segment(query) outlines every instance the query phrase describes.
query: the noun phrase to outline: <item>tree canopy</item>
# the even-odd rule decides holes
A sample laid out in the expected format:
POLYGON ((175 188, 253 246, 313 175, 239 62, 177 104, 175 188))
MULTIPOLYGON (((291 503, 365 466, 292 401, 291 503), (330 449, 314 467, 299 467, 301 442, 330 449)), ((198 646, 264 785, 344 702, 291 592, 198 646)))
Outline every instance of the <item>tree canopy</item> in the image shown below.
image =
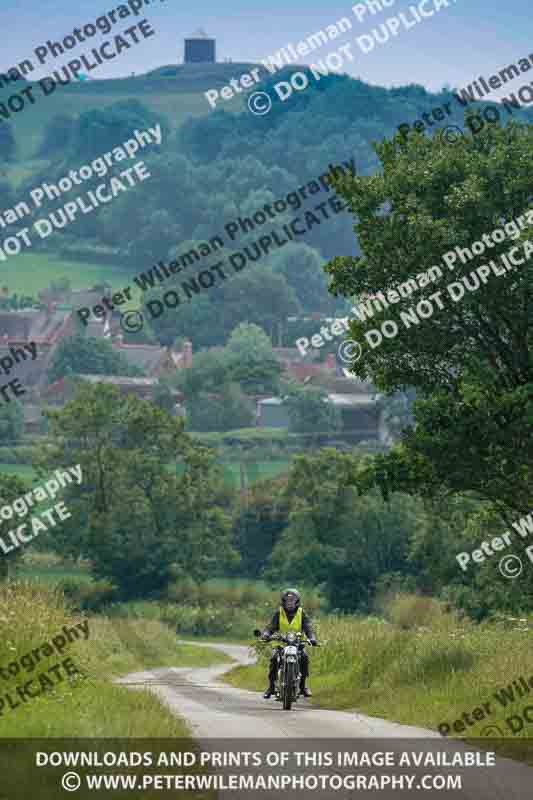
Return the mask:
POLYGON ((53 355, 48 372, 49 382, 54 382, 65 376, 75 374, 118 375, 133 377, 140 377, 144 375, 143 370, 139 367, 129 364, 123 355, 114 351, 111 344, 106 339, 97 339, 80 334, 63 339, 59 344, 53 355))
POLYGON ((266 569, 266 577, 280 576, 283 580, 311 585, 322 584, 332 608, 368 610, 375 593, 378 580, 385 574, 397 572, 408 574, 409 538, 421 522, 417 518, 417 507, 405 497, 393 496, 385 503, 376 491, 361 498, 351 483, 365 464, 351 455, 344 455, 331 448, 324 448, 315 455, 297 457, 285 491, 289 504, 289 524, 278 537, 266 569))
POLYGON ((414 386, 418 398, 414 406, 416 426, 405 435, 400 446, 388 456, 379 457, 371 473, 384 489, 397 488, 424 494, 472 492, 502 508, 527 511, 533 500, 533 451, 531 447, 533 416, 533 325, 530 303, 533 280, 533 261, 527 260, 502 278, 493 276, 476 291, 466 290, 462 302, 451 302, 445 287, 528 239, 528 228, 492 246, 491 250, 445 272, 441 256, 457 247, 468 248, 494 230, 526 213, 531 203, 533 186, 527 160, 533 143, 533 129, 517 122, 503 129, 494 125, 451 146, 439 137, 429 139, 417 133, 375 145, 384 167, 382 174, 341 179, 334 184, 339 194, 349 201, 363 256, 334 258, 328 266, 334 292, 360 299, 398 289, 399 285, 439 263, 444 270, 439 283, 431 283, 388 309, 374 312, 371 320, 351 322, 350 335, 364 346, 364 356, 352 365, 355 375, 369 377, 378 388, 389 392, 414 386), (427 298, 440 288, 444 307, 419 324, 399 325, 399 333, 373 349, 366 344, 365 333, 427 298))
POLYGON ((49 410, 50 428, 58 443, 43 457, 48 468, 81 463, 83 479, 80 486, 71 485, 67 490, 66 503, 73 516, 57 531, 56 548, 64 554, 83 555, 91 560, 95 576, 108 578, 116 585, 124 598, 143 596, 162 590, 172 578, 182 576, 200 579, 238 558, 229 541, 229 519, 224 510, 223 489, 209 454, 192 443, 183 431, 183 423, 155 405, 131 395, 124 397, 113 387, 83 385, 75 398, 59 411, 49 410), (178 475, 175 466, 178 460, 186 467, 178 475))

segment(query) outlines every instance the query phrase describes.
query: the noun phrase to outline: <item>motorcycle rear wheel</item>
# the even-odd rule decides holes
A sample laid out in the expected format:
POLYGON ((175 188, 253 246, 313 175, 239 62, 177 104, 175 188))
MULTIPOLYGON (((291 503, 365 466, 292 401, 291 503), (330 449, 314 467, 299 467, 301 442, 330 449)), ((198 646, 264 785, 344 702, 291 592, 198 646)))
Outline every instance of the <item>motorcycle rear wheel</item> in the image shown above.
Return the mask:
POLYGON ((285 671, 283 689, 283 710, 291 710, 294 689, 295 677, 295 665, 291 663, 285 665, 285 671))

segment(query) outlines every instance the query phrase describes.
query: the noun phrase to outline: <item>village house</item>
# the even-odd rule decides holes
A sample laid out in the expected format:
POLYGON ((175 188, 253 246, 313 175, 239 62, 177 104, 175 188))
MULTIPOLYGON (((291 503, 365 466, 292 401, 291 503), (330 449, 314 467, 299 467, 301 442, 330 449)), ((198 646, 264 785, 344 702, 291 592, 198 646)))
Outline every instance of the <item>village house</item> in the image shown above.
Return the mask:
MULTIPOLYGON (((349 434, 351 441, 378 441, 385 445, 391 440, 385 421, 381 397, 370 383, 361 381, 354 376, 337 361, 334 354, 328 354, 323 363, 304 361, 296 348, 285 348, 282 353, 276 352, 284 364, 288 375, 310 387, 319 387, 327 393, 327 401, 340 410, 343 435, 349 434)), ((262 427, 288 428, 290 422, 285 400, 281 397, 266 397, 257 400, 257 426, 262 427)))
MULTIPOLYGON (((37 348, 37 359, 26 359, 13 367, 10 377, 19 379, 27 391, 32 390, 31 397, 35 398, 40 387, 45 385, 47 372, 54 350, 62 339, 73 334, 75 330, 71 312, 59 310, 53 304, 49 304, 44 310, 0 311, 0 357, 8 356, 11 347, 20 347, 33 341, 37 348)), ((29 395, 25 400, 31 400, 29 395)))
MULTIPOLYGON (((82 382, 94 385, 109 385, 117 388, 124 395, 132 394, 142 400, 152 400, 154 390, 159 384, 159 378, 116 376, 76 374, 60 379, 49 386, 42 392, 42 397, 48 405, 62 406, 74 398, 78 384, 82 382)), ((176 404, 180 403, 183 399, 180 392, 176 391, 173 393, 176 404)))

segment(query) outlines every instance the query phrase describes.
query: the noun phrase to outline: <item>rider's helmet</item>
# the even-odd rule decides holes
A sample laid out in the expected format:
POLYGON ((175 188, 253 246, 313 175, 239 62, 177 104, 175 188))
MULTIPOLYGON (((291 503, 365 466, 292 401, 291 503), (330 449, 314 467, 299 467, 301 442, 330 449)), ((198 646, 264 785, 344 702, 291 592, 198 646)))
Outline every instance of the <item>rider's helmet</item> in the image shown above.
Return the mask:
POLYGON ((284 610, 291 613, 296 611, 300 604, 300 593, 294 588, 288 588, 282 592, 281 597, 281 604, 284 610))

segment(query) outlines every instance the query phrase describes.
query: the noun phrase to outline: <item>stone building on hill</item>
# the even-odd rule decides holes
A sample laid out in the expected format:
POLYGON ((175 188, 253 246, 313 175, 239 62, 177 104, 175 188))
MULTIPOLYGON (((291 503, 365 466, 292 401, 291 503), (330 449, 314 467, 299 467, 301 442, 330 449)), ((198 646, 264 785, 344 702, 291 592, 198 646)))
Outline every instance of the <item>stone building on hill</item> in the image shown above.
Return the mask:
POLYGON ((208 36, 204 29, 199 29, 184 40, 184 63, 188 64, 193 63, 216 63, 216 40, 208 36))

